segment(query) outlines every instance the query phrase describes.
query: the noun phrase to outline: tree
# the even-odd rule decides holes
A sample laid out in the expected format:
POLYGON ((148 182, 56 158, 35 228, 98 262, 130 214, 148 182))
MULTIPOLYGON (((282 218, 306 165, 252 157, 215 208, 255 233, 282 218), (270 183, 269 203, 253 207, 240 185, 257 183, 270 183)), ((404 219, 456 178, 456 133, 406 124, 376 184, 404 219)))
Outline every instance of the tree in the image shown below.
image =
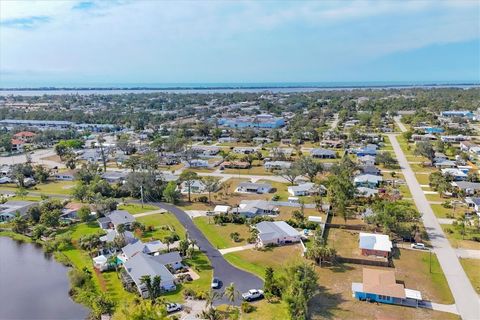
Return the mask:
POLYGON ((435 152, 433 148, 431 143, 426 141, 420 141, 416 143, 416 146, 414 152, 415 155, 419 155, 423 156, 427 158, 432 162, 435 156, 435 152))
POLYGON ((394 167, 397 163, 397 160, 392 156, 390 152, 379 152, 376 157, 376 161, 380 164, 384 164, 386 168, 390 168, 394 167))
POLYGON ((191 187, 195 180, 198 180, 198 174, 195 172, 188 170, 186 170, 181 173, 179 179, 181 180, 180 181, 184 182, 187 188, 188 194, 188 201, 191 202, 191 187))
MULTIPOLYGON (((126 305, 122 308, 120 313, 124 318, 117 317, 122 320, 165 320, 170 319, 167 315, 166 308, 162 305, 156 304, 150 300, 142 300, 138 303, 130 304, 131 305, 126 305)), ((116 313, 115 316, 116 318, 118 313, 116 313)))
POLYGON ((213 307, 213 303, 218 300, 222 298, 222 294, 220 292, 211 290, 213 291, 210 291, 206 298, 206 304, 207 308, 211 308, 213 307))
POLYGON ((161 277, 158 275, 154 276, 152 281, 151 276, 147 275, 145 275, 140 278, 140 283, 144 285, 146 285, 145 286, 147 290, 149 299, 154 300, 161 295, 161 277))
POLYGON ((177 186, 175 182, 173 181, 169 181, 163 192, 163 197, 167 203, 176 204, 178 201, 180 197, 180 194, 178 190, 177 191, 177 186))
POLYGON ((57 227, 59 224, 59 218, 61 214, 60 210, 56 209, 55 210, 42 212, 42 214, 40 218, 40 222, 46 226, 49 227, 57 227))
POLYGON ((91 212, 89 207, 87 206, 82 206, 77 212, 77 216, 82 222, 86 222, 90 221, 91 217, 91 212))
POLYGON ((276 279, 275 280, 274 269, 271 267, 267 267, 265 270, 265 276, 264 289, 266 294, 271 294, 275 296, 280 297, 281 295, 281 291, 276 279))
POLYGON ((212 192, 216 192, 219 188, 220 184, 220 180, 218 177, 208 176, 207 176, 202 179, 205 186, 205 190, 209 193, 208 194, 209 203, 211 203, 211 194, 212 192))
POLYGON ((219 311, 216 309, 212 307, 210 307, 201 311, 200 316, 201 319, 212 320, 218 320, 222 319, 222 317, 219 311))
POLYGON ((302 156, 298 161, 298 166, 300 169, 300 173, 305 176, 311 181, 309 182, 314 182, 315 179, 317 175, 323 171, 323 167, 321 163, 314 160, 312 157, 308 156, 302 156))
MULTIPOLYGON (((233 282, 232 282, 225 288, 224 292, 224 296, 228 299, 231 304, 233 304, 236 298, 239 294, 235 287, 233 282)), ((231 306, 232 305, 229 305, 229 309, 231 306)))
POLYGON ((115 303, 106 294, 102 292, 102 293, 95 295, 95 297, 91 299, 91 306, 93 315, 98 318, 102 315, 106 314, 111 315, 113 312, 115 307, 115 303))
POLYGON ((33 223, 35 224, 39 222, 42 213, 39 206, 33 206, 35 207, 30 207, 27 211, 27 215, 32 222, 33 223))
POLYGON ((17 233, 24 233, 28 228, 28 224, 26 220, 18 214, 12 219, 11 223, 12 225, 12 230, 17 233))
POLYGON ((330 175, 327 180, 327 195, 329 202, 333 209, 333 212, 343 217, 346 223, 349 215, 348 207, 350 203, 355 197, 356 188, 351 181, 348 171, 340 170, 334 174, 330 175))
POLYGON ((234 232, 230 233, 230 238, 235 242, 239 242, 240 240, 240 234, 237 232, 234 232))
POLYGON ((318 285, 317 283, 318 277, 312 265, 307 263, 298 263, 294 265, 286 268, 286 277, 285 281, 286 285, 285 291, 282 295, 287 304, 289 313, 292 320, 306 320, 308 317, 308 301, 314 296, 318 289, 318 285))
POLYGON ((27 196, 29 192, 23 187, 21 187, 15 191, 15 195, 18 197, 19 197, 23 199, 27 196))
POLYGON ((182 240, 179 242, 179 246, 178 248, 183 257, 184 256, 185 256, 189 248, 189 244, 188 240, 182 240))
POLYGON ((289 168, 284 168, 279 171, 278 174, 280 176, 287 180, 292 185, 293 185, 297 177, 299 177, 301 174, 300 170, 296 164, 292 164, 289 168))
POLYGON ((50 169, 46 169, 44 166, 40 165, 36 165, 33 169, 34 169, 34 176, 35 180, 41 183, 45 183, 48 179, 50 175, 51 171, 50 169))
POLYGON ((321 268, 325 261, 331 262, 336 256, 336 250, 333 248, 329 247, 323 242, 319 243, 315 243, 308 249, 307 254, 307 258, 314 260, 321 268))
POLYGON ((100 149, 100 154, 103 165, 103 171, 106 172, 107 168, 107 164, 108 156, 104 146, 105 141, 106 142, 105 138, 101 135, 99 135, 97 139, 98 145, 100 149))

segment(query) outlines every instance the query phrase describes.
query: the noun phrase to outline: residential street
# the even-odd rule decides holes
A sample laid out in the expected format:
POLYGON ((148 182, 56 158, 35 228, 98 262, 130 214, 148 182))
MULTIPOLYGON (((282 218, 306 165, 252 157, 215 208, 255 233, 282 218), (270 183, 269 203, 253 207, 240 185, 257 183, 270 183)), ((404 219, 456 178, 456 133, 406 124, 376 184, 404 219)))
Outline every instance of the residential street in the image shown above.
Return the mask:
POLYGON ((433 249, 437 256, 455 300, 458 311, 462 318, 468 320, 473 320, 480 319, 480 301, 479 297, 474 290, 461 265, 454 250, 445 236, 441 227, 428 201, 409 164, 405 155, 401 149, 395 134, 388 134, 390 140, 406 181, 418 210, 422 215, 423 222, 430 239, 433 249))
MULTIPOLYGON (((245 292, 250 289, 263 289, 263 281, 255 275, 239 269, 233 266, 223 258, 222 254, 217 249, 213 247, 200 230, 195 225, 189 216, 182 210, 175 206, 169 204, 156 202, 151 204, 157 206, 174 214, 187 231, 190 238, 195 239, 201 251, 203 251, 208 257, 214 270, 214 277, 218 278, 222 282, 222 286, 219 291, 223 292, 223 289, 231 283, 234 283, 237 290, 241 293, 245 292)), ((229 303, 227 299, 223 298, 215 303, 217 305, 224 303, 229 303)), ((237 298, 236 304, 240 305, 241 299, 237 298)))

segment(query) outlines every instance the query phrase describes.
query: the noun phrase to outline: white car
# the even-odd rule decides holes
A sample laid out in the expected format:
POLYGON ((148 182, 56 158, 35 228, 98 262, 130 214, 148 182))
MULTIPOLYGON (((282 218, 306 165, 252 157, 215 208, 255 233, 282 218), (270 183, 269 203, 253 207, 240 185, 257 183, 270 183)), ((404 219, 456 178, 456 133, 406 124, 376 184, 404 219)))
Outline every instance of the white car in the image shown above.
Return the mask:
POLYGON ((251 301, 259 299, 261 299, 264 297, 264 293, 262 290, 252 289, 251 289, 247 292, 242 294, 242 298, 247 301, 251 301))
POLYGON ((425 244, 421 243, 412 243, 411 246, 411 248, 415 249, 426 250, 427 250, 427 246, 426 248, 425 244))
POLYGON ((182 310, 182 306, 181 304, 173 303, 167 303, 166 305, 166 309, 167 313, 171 313, 176 312, 182 310))

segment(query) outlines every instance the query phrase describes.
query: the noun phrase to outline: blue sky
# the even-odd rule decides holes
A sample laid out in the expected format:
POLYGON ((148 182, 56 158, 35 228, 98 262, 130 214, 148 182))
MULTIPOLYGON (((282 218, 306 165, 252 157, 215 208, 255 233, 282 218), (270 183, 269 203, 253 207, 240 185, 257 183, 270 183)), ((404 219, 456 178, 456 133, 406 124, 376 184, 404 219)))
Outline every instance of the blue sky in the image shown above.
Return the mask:
POLYGON ((132 83, 306 82, 373 81, 480 81, 480 4, 477 0, 459 1, 454 0, 426 1, 256 1, 140 1, 115 0, 107 1, 0 1, 0 86, 44 86, 132 83))

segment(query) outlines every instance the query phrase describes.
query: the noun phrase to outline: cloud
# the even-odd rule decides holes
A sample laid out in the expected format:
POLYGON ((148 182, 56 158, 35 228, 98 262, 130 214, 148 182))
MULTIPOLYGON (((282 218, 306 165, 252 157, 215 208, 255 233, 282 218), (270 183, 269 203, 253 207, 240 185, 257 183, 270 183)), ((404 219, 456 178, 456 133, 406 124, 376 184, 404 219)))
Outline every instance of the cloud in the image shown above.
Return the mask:
POLYGON ((23 29, 23 30, 28 29, 33 29, 43 24, 47 23, 51 21, 51 18, 46 16, 31 16, 29 17, 17 18, 7 19, 0 21, 0 26, 8 28, 23 29))
POLYGON ((83 1, 78 3, 74 5, 73 5, 72 9, 77 10, 88 10, 96 7, 95 3, 91 1, 83 1))

